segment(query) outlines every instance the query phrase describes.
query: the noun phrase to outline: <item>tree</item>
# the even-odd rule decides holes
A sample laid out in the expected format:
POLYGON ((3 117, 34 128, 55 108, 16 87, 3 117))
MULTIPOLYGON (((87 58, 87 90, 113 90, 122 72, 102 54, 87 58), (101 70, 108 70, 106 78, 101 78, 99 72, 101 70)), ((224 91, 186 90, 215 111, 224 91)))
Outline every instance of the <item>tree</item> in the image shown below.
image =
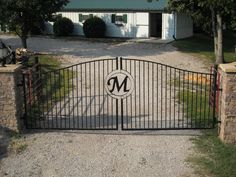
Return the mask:
POLYGON ((218 64, 223 63, 224 59, 223 54, 223 27, 228 24, 228 28, 231 29, 235 28, 236 3, 235 0, 169 0, 168 5, 168 10, 180 13, 184 13, 192 17, 192 18, 196 24, 203 26, 203 29, 208 32, 211 27, 211 33, 213 34, 214 38, 214 47, 216 60, 216 64, 218 64))
POLYGON ((53 14, 57 12, 62 9, 64 5, 65 5, 70 1, 68 0, 0 0, 0 24, 5 25, 7 26, 9 30, 14 31, 15 31, 17 35, 21 38, 22 46, 27 49, 27 39, 30 31, 37 25, 41 24, 43 20, 44 21, 48 21, 53 19, 53 14))

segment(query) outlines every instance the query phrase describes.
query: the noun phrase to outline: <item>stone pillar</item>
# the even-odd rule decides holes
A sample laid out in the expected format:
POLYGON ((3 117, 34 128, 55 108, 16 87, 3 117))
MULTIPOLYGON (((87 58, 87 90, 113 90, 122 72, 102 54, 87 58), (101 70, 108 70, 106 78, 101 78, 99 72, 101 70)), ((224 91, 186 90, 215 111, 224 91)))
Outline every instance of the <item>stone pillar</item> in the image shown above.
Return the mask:
POLYGON ((223 64, 219 66, 219 72, 221 73, 222 79, 222 84, 221 82, 222 88, 222 92, 220 100, 219 100, 221 105, 220 112, 220 116, 221 122, 219 131, 220 135, 219 135, 223 142, 227 143, 236 144, 236 61, 235 63, 227 64, 223 64))
POLYGON ((23 101, 24 99, 23 94, 23 90, 22 86, 20 86, 22 79, 22 75, 21 71, 22 67, 21 65, 6 65, 6 67, 0 67, 0 127, 19 132, 20 131, 22 130, 23 125, 21 119, 23 115, 23 101))

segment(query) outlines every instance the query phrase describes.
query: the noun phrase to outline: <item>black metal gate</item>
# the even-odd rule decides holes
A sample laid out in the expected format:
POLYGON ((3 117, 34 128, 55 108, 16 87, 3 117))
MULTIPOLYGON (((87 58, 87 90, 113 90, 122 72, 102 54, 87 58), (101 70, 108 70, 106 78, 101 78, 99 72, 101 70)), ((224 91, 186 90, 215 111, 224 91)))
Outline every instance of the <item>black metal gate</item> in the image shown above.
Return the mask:
POLYGON ((123 130, 139 130, 184 129, 203 129, 214 128, 216 121, 215 117, 216 99, 216 88, 217 72, 211 73, 202 73, 189 71, 150 61, 134 59, 115 58, 113 59, 96 60, 82 63, 57 70, 42 73, 24 73, 25 109, 25 123, 27 128, 32 129, 61 129, 94 130, 117 130, 120 128, 123 130))

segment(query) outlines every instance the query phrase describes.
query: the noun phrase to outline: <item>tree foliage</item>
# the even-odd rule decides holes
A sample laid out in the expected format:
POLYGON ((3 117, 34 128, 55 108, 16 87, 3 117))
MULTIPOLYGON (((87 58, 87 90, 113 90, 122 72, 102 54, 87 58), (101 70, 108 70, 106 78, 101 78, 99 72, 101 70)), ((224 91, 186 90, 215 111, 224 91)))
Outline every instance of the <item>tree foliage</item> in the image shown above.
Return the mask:
POLYGON ((206 32, 212 32, 212 10, 214 11, 215 15, 219 14, 222 16, 224 23, 227 27, 227 28, 232 30, 236 30, 236 16, 235 18, 236 12, 236 1, 234 0, 169 0, 168 5, 168 10, 171 11, 178 11, 176 12, 184 13, 192 17, 196 25, 200 26, 206 32))
POLYGON ((21 38, 23 47, 27 48, 26 40, 29 33, 32 29, 36 25, 40 24, 43 21, 48 21, 52 19, 54 13, 59 11, 65 5, 70 1, 68 0, 0 0, 0 24, 8 25, 6 26, 11 30, 16 32, 19 36, 21 38))
POLYGON ((92 17, 86 20, 83 25, 83 30, 86 37, 91 38, 101 38, 105 36, 106 30, 106 24, 101 18, 94 16, 96 17, 92 17))
POLYGON ((70 35, 73 31, 74 30, 74 26, 73 22, 69 19, 65 17, 60 17, 62 18, 56 18, 58 19, 54 22, 53 27, 54 35, 57 36, 66 36, 70 35))
POLYGON ((172 12, 184 13, 192 17, 192 18, 197 26, 199 26, 205 31, 213 34, 215 43, 215 47, 216 63, 218 64, 223 62, 223 44, 222 46, 223 39, 223 35, 222 35, 224 27, 226 27, 231 30, 235 30, 236 24, 236 1, 234 0, 169 0, 168 5, 168 9, 171 13, 172 12))

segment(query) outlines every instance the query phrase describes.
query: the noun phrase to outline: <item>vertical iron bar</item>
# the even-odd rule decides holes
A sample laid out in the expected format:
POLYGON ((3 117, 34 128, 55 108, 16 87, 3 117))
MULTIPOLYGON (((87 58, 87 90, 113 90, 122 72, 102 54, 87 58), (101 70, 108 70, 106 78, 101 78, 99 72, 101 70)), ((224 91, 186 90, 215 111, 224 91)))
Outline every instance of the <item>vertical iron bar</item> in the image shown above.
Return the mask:
POLYGON ((167 128, 167 118, 168 114, 167 116, 168 111, 166 110, 168 110, 167 105, 167 99, 168 101, 167 94, 167 90, 168 84, 167 86, 168 78, 167 72, 168 68, 169 67, 165 66, 165 74, 166 72, 165 77, 165 128, 167 128))
POLYGON ((66 111, 67 113, 66 108, 66 84, 65 80, 66 78, 65 73, 65 69, 63 69, 63 80, 64 94, 64 106, 63 107, 65 116, 64 114, 64 122, 65 124, 63 128, 66 128, 66 116, 67 118, 66 111))
POLYGON ((192 77, 191 81, 192 87, 192 92, 191 105, 191 128, 193 128, 193 116, 194 102, 194 73, 192 73, 192 77))
POLYGON ((90 116, 89 114, 90 120, 90 127, 92 130, 92 83, 91 79, 92 81, 91 75, 91 71, 92 73, 91 68, 91 61, 89 64, 89 82, 90 80, 89 85, 89 92, 90 90, 89 95, 90 93, 89 98, 89 105, 88 105, 90 108, 89 107, 90 111, 90 116))
POLYGON ((157 64, 157 87, 156 85, 157 89, 157 101, 156 99, 157 103, 157 130, 159 127, 159 64, 157 64))
POLYGON ((214 98, 213 102, 214 100, 213 107, 213 126, 211 127, 215 128, 216 120, 217 120, 216 117, 216 103, 217 89, 217 73, 218 75, 216 68, 216 66, 214 66, 214 88, 213 86, 214 92, 214 98))
MULTIPOLYGON (((121 99, 121 118, 122 130, 124 130, 124 122, 123 118, 124 120, 124 114, 123 109, 124 105, 123 107, 124 102, 124 101, 125 100, 121 99)), ((120 61, 120 70, 123 70, 123 60, 121 56, 120 61)))
POLYGON ((77 105, 76 103, 77 107, 77 112, 76 116, 77 126, 76 124, 77 127, 75 128, 79 129, 79 101, 80 103, 79 98, 79 87, 78 72, 78 65, 76 65, 76 92, 77 100, 76 98, 77 102, 77 105))
POLYGON ((74 68, 72 65, 72 72, 71 70, 72 74, 72 101, 73 107, 72 105, 73 114, 72 112, 73 118, 73 128, 75 128, 75 112, 74 114, 75 107, 74 98, 75 100, 74 89, 75 89, 74 86, 74 68))
POLYGON ((163 122, 162 124, 163 118, 163 94, 162 96, 163 92, 163 65, 161 65, 161 128, 163 128, 163 124, 162 126, 163 122))
POLYGON ((154 124, 155 126, 154 119, 154 97, 155 99, 154 92, 154 73, 155 75, 154 69, 154 65, 152 62, 152 127, 154 130, 154 124))
POLYGON ((82 129, 84 129, 84 119, 83 115, 84 117, 83 104, 83 64, 81 64, 81 72, 80 70, 81 74, 81 115, 82 123, 81 121, 82 125, 82 129))
POLYGON ((56 116, 55 114, 56 118, 56 128, 60 127, 58 125, 58 116, 57 103, 58 105, 57 98, 57 90, 56 85, 57 87, 57 83, 56 79, 57 81, 56 76, 56 71, 54 71, 53 75, 54 73, 54 90, 55 102, 55 106, 56 116))
POLYGON ((136 88, 137 84, 137 77, 136 79, 137 75, 136 61, 132 62, 134 63, 134 85, 135 89, 134 87, 135 91, 135 129, 137 129, 137 111, 136 113, 137 109, 137 97, 136 99, 137 95, 137 86, 136 88))
POLYGON ((187 80, 188 78, 188 81, 187 85, 188 83, 187 92, 187 109, 186 107, 187 113, 187 128, 189 128, 189 99, 190 85, 189 87, 190 83, 189 79, 190 80, 189 78, 191 76, 189 75, 189 71, 188 70, 188 75, 187 80))
MULTIPOLYGON (((53 93, 52 86, 53 88, 52 83, 52 72, 50 72, 49 79, 50 77, 49 83, 50 81, 49 87, 50 85, 50 99, 51 103, 50 101, 51 105, 50 110, 51 114, 52 126, 51 128, 54 128, 54 121, 53 106, 53 93)), ((49 127, 50 129, 50 126, 49 127)))
POLYGON ((169 128, 173 127, 171 126, 172 122, 172 114, 171 116, 172 108, 172 97, 171 99, 172 95, 172 92, 171 94, 172 90, 172 77, 171 79, 172 75, 172 70, 171 69, 173 68, 170 67, 170 73, 169 77, 170 85, 170 98, 169 99, 170 103, 169 118, 169 128))
POLYGON ((140 129, 142 125, 141 124, 141 61, 139 61, 139 127, 140 129))
POLYGON ((195 109, 196 107, 195 114, 195 128, 199 128, 197 123, 198 115, 197 116, 198 112, 197 113, 198 109, 198 77, 199 77, 197 72, 197 78, 196 91, 196 105, 195 109))
POLYGON ((68 112, 69 126, 70 129, 71 127, 71 122, 70 124, 71 119, 70 108, 70 73, 68 68, 67 70, 68 78, 67 82, 68 80, 68 85, 67 83, 68 89, 68 110, 69 108, 68 112))
MULTIPOLYGON (((107 94, 107 128, 109 129, 110 128, 109 123, 109 113, 110 115, 109 109, 110 105, 109 104, 109 97, 107 94)), ((107 76, 109 73, 109 60, 107 60, 107 76)))
POLYGON ((212 107, 211 103, 212 89, 212 84, 214 84, 214 79, 213 81, 214 77, 214 74, 213 77, 211 73, 210 78, 210 84, 209 91, 209 95, 208 106, 209 104, 208 113, 208 128, 210 125, 210 119, 212 118, 211 115, 211 107, 212 107))
POLYGON ((205 92, 204 98, 205 96, 204 101, 204 126, 206 129, 206 113, 207 109, 206 111, 207 101, 207 89, 208 79, 208 75, 207 74, 205 75, 206 81, 204 90, 205 92))
POLYGON ((180 99, 181 93, 180 95, 181 91, 180 89, 181 83, 181 73, 179 69, 179 98, 178 111, 178 128, 180 128, 180 111, 181 97, 180 99))
POLYGON ((101 87, 100 83, 101 77, 101 73, 100 62, 98 62, 98 85, 99 83, 98 89, 99 101, 98 99, 99 104, 98 108, 100 109, 98 109, 99 113, 99 129, 101 129, 101 108, 100 110, 101 104, 101 88, 99 87, 101 87))
MULTIPOLYGON (((119 101, 120 100, 116 99, 116 128, 118 131, 119 127, 119 101)), ((116 57, 116 70, 119 70, 119 59, 120 58, 116 57)))
POLYGON ((146 80, 145 75, 145 64, 147 63, 143 62, 143 92, 144 96, 143 94, 144 102, 143 104, 144 108, 144 130, 146 127, 146 118, 145 111, 146 113, 145 108, 146 101, 145 94, 145 90, 146 92, 145 87, 145 78, 146 80))
MULTIPOLYGON (((133 98, 133 94, 130 95, 131 111, 131 116, 130 114, 131 120, 131 130, 133 127, 133 116, 132 118, 133 114, 133 110, 132 106, 133 108, 132 102, 133 98)), ((130 73, 132 76, 132 68, 131 59, 130 62, 130 73)))
POLYGON ((24 123, 27 129, 29 128, 28 125, 28 114, 27 110, 28 112, 27 105, 27 97, 26 88, 26 84, 25 73, 23 73, 23 82, 22 80, 23 84, 24 100, 24 112, 25 110, 24 117, 24 123))
POLYGON ((148 100, 148 106, 147 104, 148 108, 148 130, 150 128, 149 123, 150 125, 150 117, 149 106, 150 108, 149 103, 150 105, 149 100, 149 95, 150 97, 149 92, 149 87, 150 89, 149 84, 150 84, 149 79, 149 62, 147 63, 148 65, 148 74, 147 72, 148 76, 147 80, 148 84, 147 82, 148 87, 148 91, 147 89, 148 95, 147 94, 148 100))
POLYGON ((97 81, 96 76, 96 64, 94 61, 94 70, 93 68, 94 72, 93 70, 94 74, 93 76, 94 78, 93 77, 94 82, 94 129, 97 129, 97 113, 96 98, 96 79, 97 81))
POLYGON ((86 123, 85 121, 86 129, 88 129, 88 105, 87 96, 88 98, 87 91, 88 86, 87 83, 87 63, 85 63, 85 99, 86 97, 85 104, 86 104, 85 109, 86 113, 85 111, 86 118, 85 116, 86 123))
POLYGON ((176 78, 177 80, 176 75, 176 67, 174 70, 174 128, 176 128, 176 78))
POLYGON ((200 93, 200 128, 202 128, 202 90, 203 82, 202 84, 203 77, 201 73, 201 83, 200 90, 201 88, 200 93))
MULTIPOLYGON (((105 94, 104 91, 104 86, 103 88, 103 106, 102 104, 103 108, 103 121, 102 120, 103 124, 103 130, 105 127, 105 120, 104 119, 105 119, 104 115, 105 117, 104 113, 105 105, 105 96, 104 98, 105 94)), ((104 59, 103 61, 103 86, 105 85, 105 72, 104 69, 105 71, 104 63, 104 59)))
POLYGON ((183 111, 182 115, 183 113, 182 120, 183 118, 182 123, 182 128, 185 128, 184 124, 185 122, 185 71, 183 71, 183 110, 181 111, 183 111))

